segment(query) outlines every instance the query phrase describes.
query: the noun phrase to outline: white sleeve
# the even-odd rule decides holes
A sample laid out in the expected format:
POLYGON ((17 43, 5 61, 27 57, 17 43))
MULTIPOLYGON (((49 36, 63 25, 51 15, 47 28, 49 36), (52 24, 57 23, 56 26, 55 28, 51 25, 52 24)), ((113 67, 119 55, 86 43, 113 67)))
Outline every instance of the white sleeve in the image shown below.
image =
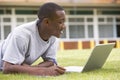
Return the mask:
POLYGON ((5 45, 7 45, 5 51, 4 52, 3 61, 5 61, 9 62, 13 64, 19 64, 20 66, 21 62, 22 64, 25 58, 26 49, 25 44, 25 39, 22 38, 22 37, 14 35, 13 37, 12 35, 10 39, 9 37, 9 41, 8 44, 5 45))
POLYGON ((43 60, 53 61, 56 65, 57 63, 56 59, 56 55, 58 48, 58 39, 56 39, 50 46, 46 52, 42 55, 43 60))

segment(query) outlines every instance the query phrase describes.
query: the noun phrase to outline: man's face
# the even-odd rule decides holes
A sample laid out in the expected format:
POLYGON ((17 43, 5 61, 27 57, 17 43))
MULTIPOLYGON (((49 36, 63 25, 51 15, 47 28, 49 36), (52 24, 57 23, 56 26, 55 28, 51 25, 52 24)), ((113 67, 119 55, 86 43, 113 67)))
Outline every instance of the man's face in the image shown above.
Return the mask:
POLYGON ((56 15, 52 17, 54 17, 53 21, 52 19, 51 22, 50 26, 49 26, 51 31, 51 35, 55 36, 59 38, 62 33, 63 33, 63 29, 65 29, 65 23, 64 25, 65 21, 65 12, 63 11, 56 11, 56 15))

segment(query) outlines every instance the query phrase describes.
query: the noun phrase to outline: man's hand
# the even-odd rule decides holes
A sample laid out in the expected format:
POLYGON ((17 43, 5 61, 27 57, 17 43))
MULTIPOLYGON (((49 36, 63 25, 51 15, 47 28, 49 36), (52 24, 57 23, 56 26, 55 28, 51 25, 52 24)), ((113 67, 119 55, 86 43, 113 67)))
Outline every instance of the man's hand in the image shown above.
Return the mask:
POLYGON ((30 66, 26 64, 20 65, 10 64, 12 63, 6 62, 4 61, 3 69, 3 73, 9 74, 10 73, 23 73, 32 75, 45 76, 54 76, 61 75, 65 73, 65 69, 61 67, 55 65, 50 67, 38 67, 30 66))
POLYGON ((61 75, 65 73, 65 69, 61 67, 54 65, 56 66, 46 67, 34 67, 34 69, 33 69, 31 74, 31 72, 28 74, 36 75, 40 76, 38 75, 43 76, 56 76, 61 75), (37 70, 36 71, 36 69, 37 69, 37 70))
POLYGON ((57 65, 53 66, 45 69, 47 70, 44 71, 45 74, 43 75, 51 76, 55 76, 60 75, 65 73, 65 69, 59 66, 55 66, 57 65))

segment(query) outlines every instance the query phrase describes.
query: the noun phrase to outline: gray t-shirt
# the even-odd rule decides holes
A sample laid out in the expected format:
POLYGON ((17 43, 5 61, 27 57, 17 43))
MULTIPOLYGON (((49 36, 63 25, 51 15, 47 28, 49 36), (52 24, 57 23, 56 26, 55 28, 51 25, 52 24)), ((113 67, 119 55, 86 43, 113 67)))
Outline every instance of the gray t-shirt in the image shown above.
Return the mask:
POLYGON ((43 59, 43 60, 47 60, 54 61, 56 60, 56 55, 58 44, 58 39, 56 37, 52 36, 50 38, 47 42, 41 39, 41 37, 39 35, 38 29, 36 25, 36 22, 38 21, 34 21, 26 24, 24 24, 15 28, 15 30, 10 33, 6 39, 7 40, 5 40, 1 43, 0 44, 0 69, 2 69, 3 63, 3 61, 5 61, 9 62, 13 64, 17 64, 19 65, 23 63, 23 62, 28 64, 30 65, 34 62, 40 57, 44 58, 43 59))

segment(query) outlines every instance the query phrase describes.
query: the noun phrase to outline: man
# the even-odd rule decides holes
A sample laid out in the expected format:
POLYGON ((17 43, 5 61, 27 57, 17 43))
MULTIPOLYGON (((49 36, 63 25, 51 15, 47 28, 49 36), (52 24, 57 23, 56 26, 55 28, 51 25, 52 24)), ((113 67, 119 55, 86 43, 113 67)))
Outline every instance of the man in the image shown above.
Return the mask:
POLYGON ((54 76, 64 74, 65 70, 65 69, 57 65, 56 60, 57 43, 57 38, 59 38, 62 32, 65 27, 64 23, 65 21, 65 13, 64 9, 60 6, 54 3, 47 3, 43 5, 42 5, 39 10, 38 13, 38 20, 25 24, 15 28, 8 36, 0 45, 0 68, 5 74, 12 73, 24 73, 32 75, 49 76, 54 76), (40 63, 40 64, 33 66, 31 64, 36 61, 39 57, 41 57, 43 58, 43 62, 40 63))

